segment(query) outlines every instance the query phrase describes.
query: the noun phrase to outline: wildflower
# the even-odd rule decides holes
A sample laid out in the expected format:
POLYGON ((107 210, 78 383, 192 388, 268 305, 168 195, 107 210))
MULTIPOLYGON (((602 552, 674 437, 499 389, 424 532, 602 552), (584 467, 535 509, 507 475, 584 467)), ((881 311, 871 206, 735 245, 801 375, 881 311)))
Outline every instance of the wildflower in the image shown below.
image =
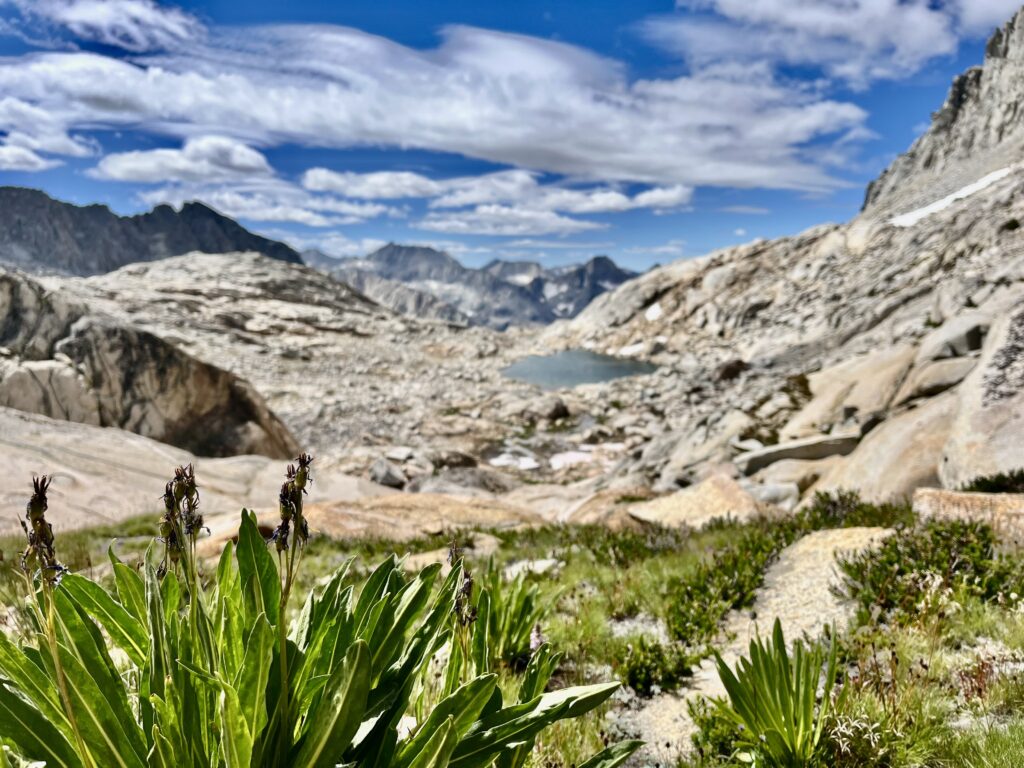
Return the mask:
POLYGON ((288 550, 290 537, 294 534, 296 543, 300 545, 305 544, 309 537, 308 523, 302 513, 303 497, 307 492, 307 486, 312 484, 313 480, 310 470, 313 457, 303 452, 297 459, 297 465, 288 465, 286 472, 286 481, 282 484, 279 496, 279 505, 280 523, 273 535, 277 551, 282 553, 288 550))
POLYGON ((33 479, 33 493, 26 507, 26 519, 20 522, 27 539, 27 546, 21 557, 22 568, 27 571, 38 568, 43 578, 52 584, 56 584, 66 569, 56 558, 54 547, 54 539, 52 527, 46 519, 45 514, 48 508, 47 492, 52 478, 45 475, 33 479))
POLYGON ((540 623, 536 623, 530 635, 530 649, 531 653, 535 653, 545 642, 545 640, 540 623))

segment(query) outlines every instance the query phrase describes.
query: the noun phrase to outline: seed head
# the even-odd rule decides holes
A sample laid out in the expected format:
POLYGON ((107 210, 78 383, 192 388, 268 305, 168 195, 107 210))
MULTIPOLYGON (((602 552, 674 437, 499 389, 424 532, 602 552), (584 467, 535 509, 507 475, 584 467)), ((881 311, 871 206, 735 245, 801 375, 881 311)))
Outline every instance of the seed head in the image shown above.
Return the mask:
POLYGON ((33 479, 33 493, 26 507, 26 519, 20 522, 27 539, 27 546, 22 554, 21 561, 23 569, 27 571, 38 569, 44 579, 53 584, 57 583, 66 569, 56 558, 54 547, 54 538, 52 528, 45 516, 48 506, 47 492, 52 478, 44 475, 33 479))
POLYGON ((303 453, 297 459, 298 466, 290 464, 286 471, 286 481, 282 484, 279 496, 279 512, 281 521, 272 537, 276 544, 276 548, 279 553, 287 550, 289 546, 289 536, 294 533, 296 543, 303 546, 309 537, 308 524, 303 515, 303 495, 307 492, 305 488, 313 482, 310 466, 313 460, 313 456, 303 453))

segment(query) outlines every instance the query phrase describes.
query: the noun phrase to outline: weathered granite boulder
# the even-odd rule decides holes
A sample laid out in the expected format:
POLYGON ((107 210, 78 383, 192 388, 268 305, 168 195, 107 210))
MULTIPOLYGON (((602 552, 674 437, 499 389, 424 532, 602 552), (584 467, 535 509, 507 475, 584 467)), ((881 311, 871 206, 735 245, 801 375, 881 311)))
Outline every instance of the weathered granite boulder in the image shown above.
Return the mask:
POLYGON ((259 453, 276 459, 294 457, 299 450, 293 436, 246 381, 216 366, 201 361, 156 335, 90 312, 42 289, 37 283, 18 273, 0 273, 0 338, 9 351, 8 357, 0 360, 0 405, 61 419, 102 426, 115 426, 209 457, 259 453))
POLYGON ((993 324, 977 366, 958 388, 958 407, 943 454, 939 473, 944 487, 957 488, 976 477, 1024 467, 1024 301, 1018 301, 1010 310, 1000 316, 993 324))
POLYGON ((971 493, 928 488, 916 490, 913 496, 913 508, 915 513, 924 519, 959 520, 982 522, 990 525, 1004 543, 1024 543, 1024 494, 999 494, 971 493))
POLYGON ((950 393, 926 401, 921 406, 888 419, 867 435, 851 454, 840 460, 814 487, 814 491, 857 490, 865 500, 888 501, 908 498, 920 486, 939 486, 938 469, 956 407, 956 396, 950 393))
POLYGON ((837 435, 821 435, 784 442, 757 450, 738 455, 733 460, 742 473, 750 475, 778 461, 786 459, 816 460, 838 455, 841 456, 849 454, 854 451, 861 439, 859 434, 839 434, 837 435))
POLYGON ((926 362, 922 365, 915 367, 904 382, 896 396, 893 405, 897 407, 918 398, 934 396, 959 384, 976 365, 977 359, 973 357, 955 357, 926 362))
POLYGON ((699 528, 715 519, 726 518, 743 521, 755 516, 760 510, 759 504, 754 497, 731 478, 722 474, 715 474, 691 487, 645 502, 630 505, 628 511, 632 517, 642 522, 654 523, 665 526, 699 528))

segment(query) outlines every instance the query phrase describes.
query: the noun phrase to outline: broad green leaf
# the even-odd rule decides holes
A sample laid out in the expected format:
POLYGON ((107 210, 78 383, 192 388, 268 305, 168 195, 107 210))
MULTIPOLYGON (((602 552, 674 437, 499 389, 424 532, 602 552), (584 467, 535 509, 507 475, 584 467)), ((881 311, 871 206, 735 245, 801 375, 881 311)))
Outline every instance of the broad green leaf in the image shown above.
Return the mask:
POLYGON ((72 735, 59 699, 59 694, 51 678, 20 649, 15 646, 4 632, 0 632, 0 677, 6 678, 47 720, 66 732, 69 737, 72 735))
POLYGON ((0 684, 0 733, 16 745, 18 749, 27 759, 46 761, 48 768, 81 768, 82 763, 68 741, 39 710, 27 703, 4 686, 0 684))
POLYGON ((413 765, 417 755, 426 748, 426 744, 446 722, 451 723, 456 736, 460 737, 467 732, 491 697, 497 685, 497 676, 492 674, 479 677, 467 683, 437 704, 412 737, 399 751, 395 768, 402 768, 413 765))
POLYGON ((68 574, 61 580, 61 589, 71 597, 80 609, 102 625, 116 645, 126 653, 134 665, 144 667, 149 641, 145 628, 125 607, 116 601, 98 584, 77 574, 68 574))
POLYGON ((645 742, 637 740, 619 742, 607 748, 581 764, 578 768, 617 768, 627 761, 645 742))
POLYGON ((257 526, 255 513, 243 509, 236 553, 239 577, 245 598, 246 609, 253 619, 262 612, 266 614, 268 619, 272 625, 277 626, 281 595, 281 582, 277 567, 257 526))
POLYGON ((226 768, 250 768, 253 750, 253 737, 246 720, 239 694, 231 685, 224 685, 220 697, 221 727, 221 746, 226 768))
POLYGON ((370 663, 369 650, 364 642, 358 640, 350 648, 343 662, 325 687, 325 695, 315 713, 306 737, 292 765, 296 768, 329 768, 341 762, 343 754, 355 735, 363 718, 370 686, 370 663))
POLYGON ((245 722, 252 739, 262 731, 267 722, 266 690, 273 658, 275 639, 274 632, 265 615, 261 614, 247 640, 245 654, 238 675, 233 684, 245 722))
POLYGON ((458 742, 458 735, 453 720, 450 718, 433 731, 431 738, 424 744, 409 764, 409 768, 445 768, 448 764, 452 754, 458 742))

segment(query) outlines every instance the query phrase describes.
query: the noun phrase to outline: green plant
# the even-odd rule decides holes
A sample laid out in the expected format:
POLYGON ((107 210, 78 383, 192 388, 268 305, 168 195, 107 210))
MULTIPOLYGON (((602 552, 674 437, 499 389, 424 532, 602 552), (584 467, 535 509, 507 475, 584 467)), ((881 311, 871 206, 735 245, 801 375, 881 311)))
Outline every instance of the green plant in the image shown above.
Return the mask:
MULTIPOLYGON (((450 619, 463 588, 465 572, 460 561, 438 588, 439 564, 408 577, 392 555, 373 571, 357 593, 342 567, 289 619, 289 600, 308 533, 301 502, 310 482, 310 457, 304 456, 289 471, 280 495, 281 521, 274 538, 277 564, 249 511, 243 511, 237 546, 227 544, 213 573, 205 573, 194 546, 203 525, 192 467, 179 468, 166 488, 159 549, 150 545, 139 573, 110 553, 114 584, 110 591, 87 577, 70 573, 57 561, 52 530, 45 519, 47 478, 36 480, 24 525, 28 542, 23 559, 33 606, 35 643, 19 647, 0 632, 0 741, 20 758, 45 761, 50 768, 210 766, 334 766, 397 768, 519 766, 506 758, 554 722, 580 716, 606 701, 618 684, 600 684, 543 693, 557 658, 549 649, 538 651, 527 670, 516 703, 504 703, 496 674, 473 675, 425 707, 411 731, 399 727, 432 659, 452 642, 450 619)), ((600 757, 597 764, 606 767, 636 746, 623 743, 600 757)))
POLYGON ((1024 493, 1024 467, 1007 472, 978 477, 963 485, 960 490, 968 492, 993 493, 1024 493))
POLYGON ((723 714, 723 702, 699 696, 687 702, 687 711, 696 728, 690 739, 693 749, 688 766, 715 766, 729 761, 736 750, 736 746, 742 732, 734 719, 723 714))
POLYGON ((552 607, 554 596, 542 598, 536 584, 528 583, 524 573, 520 573, 510 580, 505 580, 502 570, 490 559, 481 579, 479 594, 475 602, 476 615, 472 625, 477 673, 496 671, 503 666, 510 669, 522 669, 540 644, 541 626, 552 607))
POLYGON ((749 647, 749 657, 739 659, 735 673, 719 654, 715 654, 717 669, 728 696, 729 704, 722 703, 722 712, 743 729, 737 743, 739 756, 745 762, 780 768, 799 768, 816 765, 822 756, 822 734, 835 704, 832 693, 837 671, 836 643, 831 641, 827 652, 819 642, 806 647, 801 640, 794 643, 792 656, 787 651, 781 623, 776 618, 771 640, 753 639, 749 647), (824 682, 820 705, 816 707, 816 695, 824 665, 824 682))
POLYGON ((980 522, 953 521, 931 521, 888 537, 879 548, 839 560, 839 565, 844 581, 842 592, 858 601, 858 623, 867 624, 882 620, 903 623, 920 620, 924 616, 942 611, 951 598, 973 595, 983 600, 1002 599, 1007 593, 1024 591, 1024 575, 1019 562, 996 555, 996 536, 989 526, 980 522))
POLYGON ((682 680, 690 675, 690 667, 696 660, 684 651, 678 644, 669 642, 665 644, 640 636, 628 644, 617 668, 623 677, 623 681, 641 696, 648 696, 660 690, 674 690, 682 680))

